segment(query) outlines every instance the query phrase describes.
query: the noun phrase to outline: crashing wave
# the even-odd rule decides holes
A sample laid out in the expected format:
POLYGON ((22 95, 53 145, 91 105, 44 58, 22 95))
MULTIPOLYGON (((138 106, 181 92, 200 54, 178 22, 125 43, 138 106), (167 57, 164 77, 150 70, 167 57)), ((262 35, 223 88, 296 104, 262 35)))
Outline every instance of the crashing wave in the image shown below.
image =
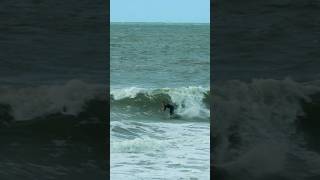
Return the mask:
MULTIPOLYGON (((306 171, 318 171, 314 167, 320 167, 320 156, 313 152, 306 149, 305 146, 304 136, 298 133, 297 120, 301 117, 309 116, 305 110, 304 103, 314 103, 312 95, 320 92, 320 84, 318 81, 310 82, 297 82, 288 78, 283 80, 265 79, 258 79, 251 82, 235 81, 229 81, 217 83, 214 87, 212 102, 213 104, 213 125, 212 134, 214 138, 214 150, 212 154, 218 173, 223 173, 236 175, 232 178, 239 176, 243 176, 243 173, 247 173, 246 177, 253 179, 257 179, 266 175, 279 174, 284 177, 292 178, 293 175, 296 178, 301 178, 306 171), (301 160, 299 167, 301 173, 289 174, 285 172, 289 172, 287 164, 291 163, 292 158, 301 160), (311 158, 318 160, 310 161, 311 158)), ((305 131, 310 131, 306 128, 305 131)))
POLYGON ((112 106, 137 107, 143 108, 149 110, 158 110, 161 106, 161 102, 164 101, 172 103, 176 106, 176 113, 184 117, 192 118, 196 117, 201 118, 210 118, 209 101, 209 88, 191 86, 189 87, 170 88, 166 88, 156 89, 158 88, 151 89, 134 87, 119 89, 115 89, 111 90, 111 96, 112 106))
POLYGON ((34 87, 14 87, 8 86, 4 87, 0 87, 0 99, 1 111, 7 111, 7 113, 3 112, 0 113, 7 116, 11 115, 15 120, 28 120, 43 116, 47 116, 51 114, 61 113, 67 115, 77 115, 85 110, 85 108, 89 108, 88 106, 88 102, 97 101, 107 101, 106 89, 105 85, 89 84, 79 80, 72 80, 63 85, 46 85, 34 87))

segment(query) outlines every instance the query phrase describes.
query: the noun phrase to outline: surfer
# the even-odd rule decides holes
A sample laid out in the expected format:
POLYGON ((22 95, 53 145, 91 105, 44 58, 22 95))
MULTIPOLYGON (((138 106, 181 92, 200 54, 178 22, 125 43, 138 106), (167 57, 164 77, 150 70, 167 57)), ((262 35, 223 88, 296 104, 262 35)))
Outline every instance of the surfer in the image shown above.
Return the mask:
POLYGON ((163 101, 162 103, 163 109, 164 112, 168 107, 170 111, 169 111, 171 116, 172 115, 174 114, 174 106, 170 104, 163 101))

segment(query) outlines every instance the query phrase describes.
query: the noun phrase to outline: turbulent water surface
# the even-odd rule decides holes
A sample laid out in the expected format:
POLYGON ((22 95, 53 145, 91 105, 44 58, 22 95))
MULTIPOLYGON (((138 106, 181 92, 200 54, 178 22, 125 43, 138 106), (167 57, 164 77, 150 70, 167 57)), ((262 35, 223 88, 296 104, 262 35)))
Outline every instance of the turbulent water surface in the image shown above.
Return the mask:
POLYGON ((210 162, 209 95, 209 74, 210 70, 209 49, 209 34, 210 28, 208 24, 150 24, 146 23, 138 24, 115 23, 111 25, 111 143, 111 179, 191 179, 209 179, 210 162), (177 118, 169 118, 169 112, 161 112, 161 101, 166 101, 175 105, 177 118))
POLYGON ((231 180, 237 179, 242 180, 253 179, 257 180, 274 179, 303 180, 320 179, 320 171, 319 130, 319 110, 320 106, 319 101, 320 84, 319 79, 319 34, 320 30, 319 21, 320 4, 318 0, 302 1, 298 0, 262 1, 231 1, 218 2, 216 17, 214 25, 214 52, 211 72, 213 79, 213 124, 212 135, 214 139, 212 155, 215 169, 214 179, 231 180))
POLYGON ((31 180, 39 179, 43 180, 52 179, 105 179, 107 175, 107 137, 107 133, 105 125, 108 109, 106 95, 107 78, 108 74, 107 65, 108 58, 106 54, 108 47, 106 26, 102 0, 92 1, 85 0, 80 2, 72 0, 66 1, 62 3, 57 1, 13 1, 1 1, 0 57, 0 180, 20 179, 31 180))

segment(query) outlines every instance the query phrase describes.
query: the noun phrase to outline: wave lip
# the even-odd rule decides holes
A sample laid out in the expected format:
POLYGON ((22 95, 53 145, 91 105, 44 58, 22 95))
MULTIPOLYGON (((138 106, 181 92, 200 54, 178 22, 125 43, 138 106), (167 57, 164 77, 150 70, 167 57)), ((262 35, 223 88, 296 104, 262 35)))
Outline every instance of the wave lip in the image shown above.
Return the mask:
MULTIPOLYGON (((39 117, 47 116, 51 114, 62 113, 68 115, 77 115, 85 109, 83 109, 88 101, 97 100, 106 100, 106 93, 104 85, 94 84, 89 84, 84 82, 80 80, 72 80, 62 85, 47 85, 31 87, 19 87, 19 88, 8 86, 7 87, 1 86, 0 91, 0 111, 6 110, 16 120, 30 120, 39 117), (11 108, 3 108, 7 106, 11 108)), ((1 116, 7 114, 3 113, 0 113, 1 116)))
POLYGON ((208 100, 210 91, 209 92, 209 88, 205 88, 200 86, 188 86, 190 87, 166 88, 144 88, 132 87, 119 89, 115 89, 111 90, 111 101, 114 106, 134 106, 143 108, 147 108, 153 110, 160 109, 162 101, 170 102, 176 106, 175 113, 185 118, 210 118, 210 113, 208 100))

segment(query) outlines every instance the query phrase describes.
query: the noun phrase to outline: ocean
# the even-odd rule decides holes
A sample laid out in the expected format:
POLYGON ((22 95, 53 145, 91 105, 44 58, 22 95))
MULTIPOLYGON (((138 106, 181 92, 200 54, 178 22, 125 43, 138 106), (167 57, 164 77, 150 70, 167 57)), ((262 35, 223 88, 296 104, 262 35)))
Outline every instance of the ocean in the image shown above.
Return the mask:
POLYGON ((69 0, 68 2, 48 1, 15 1, 3 1, 1 7, 0 50, 0 179, 48 180, 53 179, 103 179, 107 178, 107 132, 110 132, 111 179, 209 179, 209 175, 218 180, 267 180, 320 180, 320 152, 319 133, 320 85, 319 36, 320 28, 319 1, 285 0, 256 1, 242 0, 220 1, 211 27, 213 41, 209 41, 209 24, 174 24, 116 23, 111 25, 110 44, 111 97, 106 92, 108 81, 108 36, 105 15, 102 10, 103 2, 69 0), (181 118, 170 119, 168 113, 160 110, 163 99, 176 105, 176 112, 181 118), (110 131, 105 126, 109 108, 106 101, 110 101, 110 131), (211 158, 214 170, 212 175, 209 170, 211 158), (210 42, 214 51, 210 55, 210 42), (210 141, 213 148, 209 149, 210 141))
POLYGON ((319 110, 320 106, 319 96, 320 90, 319 31, 320 33, 319 18, 320 1, 301 1, 297 0, 289 1, 254 1, 242 1, 222 1, 217 4, 214 16, 212 67, 211 71, 213 92, 212 105, 213 110, 212 117, 212 144, 213 148, 211 155, 214 168, 213 178, 225 180, 264 180, 269 179, 278 180, 308 180, 320 178, 319 110))
POLYGON ((108 86, 108 33, 104 16, 103 1, 84 1, 78 2, 71 0, 63 2, 45 1, 14 1, 1 2, 0 47, 1 51, 0 56, 0 180, 18 179, 33 180, 39 179, 43 180, 56 179, 105 179, 108 175, 107 160, 108 155, 107 142, 108 144, 106 122, 108 115, 108 107, 106 90, 108 86))
POLYGON ((110 107, 110 127, 110 162, 111 179, 132 179, 210 179, 210 173, 210 80, 210 24, 177 24, 155 23, 111 23, 110 36, 110 52, 111 56, 110 69, 110 107), (161 101, 167 101, 176 106, 175 112, 178 118, 170 118, 169 112, 161 112, 161 101))

